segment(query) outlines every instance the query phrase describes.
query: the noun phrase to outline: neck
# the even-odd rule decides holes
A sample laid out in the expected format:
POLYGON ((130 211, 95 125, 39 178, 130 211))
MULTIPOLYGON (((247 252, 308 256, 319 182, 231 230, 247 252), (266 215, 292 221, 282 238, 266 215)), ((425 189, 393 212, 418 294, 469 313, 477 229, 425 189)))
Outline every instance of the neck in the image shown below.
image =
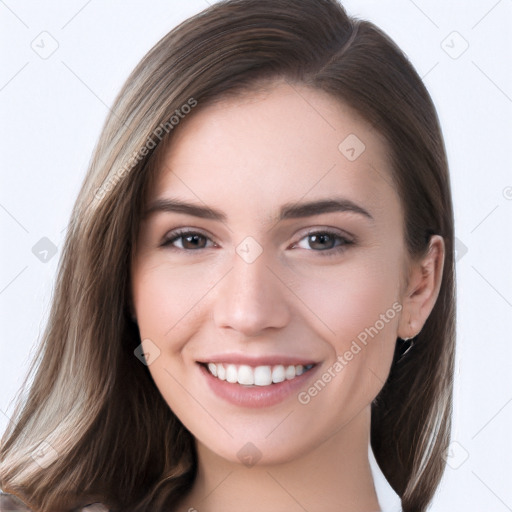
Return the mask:
POLYGON ((225 460, 197 441, 198 463, 198 473, 191 492, 184 498, 176 510, 180 512, 240 512, 254 512, 264 510, 279 512, 303 511, 314 512, 375 512, 380 510, 374 486, 368 455, 370 420, 370 411, 368 407, 341 429, 333 433, 322 443, 282 464, 245 466, 239 462, 225 460))

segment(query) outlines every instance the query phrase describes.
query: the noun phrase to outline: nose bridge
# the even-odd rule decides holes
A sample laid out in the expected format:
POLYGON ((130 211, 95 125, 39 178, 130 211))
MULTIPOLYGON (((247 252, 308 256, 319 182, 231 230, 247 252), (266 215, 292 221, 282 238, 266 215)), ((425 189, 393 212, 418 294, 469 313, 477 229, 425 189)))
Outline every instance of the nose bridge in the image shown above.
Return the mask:
POLYGON ((271 269, 272 253, 263 249, 255 240, 249 237, 237 246, 232 262, 232 268, 225 278, 216 296, 214 311, 214 317, 218 327, 234 329, 247 336, 255 336, 268 327, 283 327, 289 319, 289 314, 283 285, 271 269))

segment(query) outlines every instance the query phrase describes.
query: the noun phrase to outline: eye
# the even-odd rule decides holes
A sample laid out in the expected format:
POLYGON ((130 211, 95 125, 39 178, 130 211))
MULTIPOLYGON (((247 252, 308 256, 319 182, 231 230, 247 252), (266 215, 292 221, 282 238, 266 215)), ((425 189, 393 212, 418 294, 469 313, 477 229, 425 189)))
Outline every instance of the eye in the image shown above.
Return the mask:
POLYGON ((324 255, 330 255, 345 250, 348 245, 354 244, 354 240, 342 235, 337 232, 328 230, 321 230, 315 231, 309 233, 293 246, 309 250, 313 249, 316 252, 327 253, 324 255))
MULTIPOLYGON (((354 244, 354 240, 342 235, 337 232, 328 230, 318 230, 309 233, 291 247, 293 248, 297 247, 323 253, 327 256, 345 250, 348 245, 354 244)), ((206 235, 200 232, 187 229, 179 229, 169 232, 163 241, 160 245, 172 249, 188 251, 194 251, 209 248, 217 245, 206 235)))
MULTIPOLYGON (((172 249, 179 249, 189 251, 208 248, 207 245, 208 241, 212 242, 209 237, 199 232, 185 229, 173 231, 167 234, 161 245, 163 247, 168 247, 172 249)), ((215 245, 212 241, 213 246, 215 245)))

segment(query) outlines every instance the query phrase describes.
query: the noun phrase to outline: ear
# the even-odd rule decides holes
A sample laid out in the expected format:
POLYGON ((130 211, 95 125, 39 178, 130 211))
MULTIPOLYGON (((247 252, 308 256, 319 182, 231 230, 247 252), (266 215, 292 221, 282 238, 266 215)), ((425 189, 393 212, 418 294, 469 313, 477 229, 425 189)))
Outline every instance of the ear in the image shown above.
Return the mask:
POLYGON ((403 308, 398 327, 398 336, 403 339, 413 338, 421 331, 436 302, 440 289, 444 263, 445 251, 444 239, 438 235, 433 235, 430 240, 427 254, 419 260, 411 263, 406 289, 402 297, 402 304, 403 308))

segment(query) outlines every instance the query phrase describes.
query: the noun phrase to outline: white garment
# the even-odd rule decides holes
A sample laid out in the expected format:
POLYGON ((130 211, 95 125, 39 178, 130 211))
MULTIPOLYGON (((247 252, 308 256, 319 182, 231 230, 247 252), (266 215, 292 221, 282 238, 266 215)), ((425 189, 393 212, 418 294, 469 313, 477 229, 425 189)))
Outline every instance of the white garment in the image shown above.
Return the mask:
POLYGON ((369 449, 369 459, 373 477, 378 500, 381 508, 381 512, 402 512, 401 501, 399 496, 395 492, 386 479, 377 463, 372 449, 370 444, 369 449))

